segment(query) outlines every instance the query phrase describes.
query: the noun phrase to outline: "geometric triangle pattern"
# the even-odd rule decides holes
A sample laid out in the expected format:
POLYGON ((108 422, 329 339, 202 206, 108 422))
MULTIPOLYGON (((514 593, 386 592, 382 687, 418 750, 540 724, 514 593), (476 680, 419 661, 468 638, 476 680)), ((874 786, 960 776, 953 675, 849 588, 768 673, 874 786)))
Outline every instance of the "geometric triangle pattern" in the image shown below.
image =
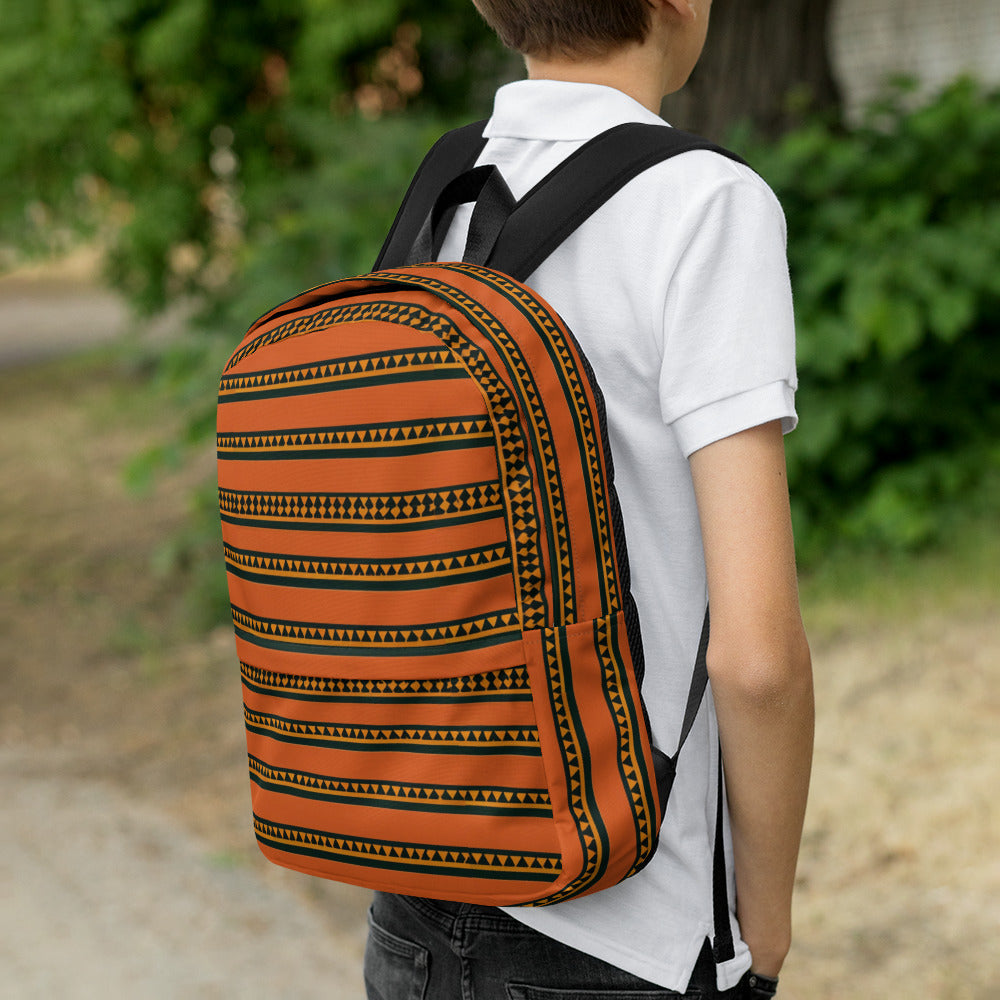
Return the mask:
POLYGON ((560 875, 560 855, 553 853, 513 852, 509 850, 475 849, 459 846, 438 846, 356 837, 299 828, 269 821, 254 815, 254 827, 257 838, 278 849, 328 858, 340 862, 464 877, 474 876, 552 882, 560 875))
MULTIPOLYGON (((570 413, 575 423, 581 448, 580 457, 585 460, 588 471, 586 481, 591 490, 590 504, 592 525, 601 535, 600 554, 603 560, 597 568, 597 578, 605 588, 604 615, 615 614, 621 609, 621 597, 617 585, 618 566, 612 548, 611 521, 605 488, 606 476, 601 455, 609 453, 603 414, 594 416, 577 360, 572 351, 567 333, 556 321, 551 311, 546 309, 520 285, 501 274, 466 264, 455 264, 453 269, 472 274, 501 288, 514 299, 531 319, 539 336, 558 363, 567 403, 571 403, 570 413)), ((522 362, 518 369, 518 375, 534 385, 530 369, 522 362)), ((576 618, 569 614, 562 622, 567 624, 576 618)), ((545 410, 540 401, 536 406, 543 415, 545 410)), ((506 328, 501 328, 508 339, 506 328)), ((598 396, 598 407, 603 403, 598 396)))
MULTIPOLYGON (((547 543, 554 551, 549 561, 553 578, 552 597, 555 606, 525 619, 526 629, 571 623, 577 619, 573 563, 565 503, 559 476, 559 462, 568 460, 566 455, 556 456, 547 411, 539 396, 533 374, 510 330, 472 297, 456 287, 429 276, 387 271, 371 278, 426 288, 463 311, 479 332, 489 337, 502 355, 519 391, 525 419, 503 397, 511 398, 508 389, 461 328, 436 318, 430 321, 436 332, 467 364, 470 372, 487 394, 493 414, 511 414, 506 424, 497 423, 501 449, 506 445, 505 434, 519 437, 525 428, 531 430, 537 485, 544 489, 545 515, 541 534, 535 536, 535 546, 547 543)), ((575 425, 580 448, 579 459, 586 464, 591 527, 599 536, 598 552, 602 563, 592 570, 603 593, 602 614, 616 614, 621 608, 621 595, 618 584, 619 564, 615 553, 602 457, 607 447, 602 421, 594 415, 576 360, 569 347, 567 333, 524 287, 497 272, 462 263, 442 265, 444 269, 464 273, 500 290, 514 300, 559 365, 567 411, 575 425)), ((535 607, 538 601, 531 588, 542 583, 540 575, 522 577, 519 572, 516 579, 523 589, 522 604, 535 607)), ((522 441, 520 453, 528 451, 522 441)), ((524 549, 531 549, 526 537, 524 549)))
POLYGON ((419 558, 378 560, 372 559, 331 559, 312 556, 243 551, 224 543, 225 558, 229 571, 243 578, 270 582, 276 585, 335 588, 392 589, 420 588, 485 579, 511 573, 511 560, 509 547, 507 543, 419 558))
POLYGON ((219 489, 219 506, 222 519, 230 523, 276 526, 313 525, 329 530, 340 526, 356 532, 366 525, 376 531, 391 527, 450 525, 472 522, 504 514, 503 497, 498 481, 421 492, 377 494, 273 493, 219 489))
POLYGON ((450 419, 384 423, 343 427, 328 427, 293 429, 280 431, 220 433, 216 436, 220 459, 287 459, 343 456, 362 457, 378 454, 393 449, 406 449, 408 453, 492 444, 493 434, 488 418, 475 415, 450 419))
POLYGON ((241 676, 244 684, 254 692, 279 698, 328 703, 383 704, 472 704, 478 702, 495 703, 517 701, 531 702, 531 691, 527 669, 521 666, 479 673, 428 679, 319 677, 300 673, 293 674, 256 667, 241 661, 241 676))
POLYGON ((642 709, 627 694, 629 687, 622 658, 617 649, 617 638, 613 618, 605 618, 594 622, 595 647, 601 666, 607 703, 611 711, 618 739, 618 756, 619 768, 632 810, 637 848, 635 863, 626 877, 635 873, 655 850, 658 815, 651 774, 643 764, 641 732, 646 725, 645 717, 640 715, 642 709))
POLYGON ((314 722, 309 720, 298 720, 255 711, 244 705, 245 722, 248 730, 287 743, 362 751, 398 751, 412 753, 445 753, 458 750, 463 753, 540 756, 540 748, 537 730, 529 727, 504 727, 368 726, 314 722))
POLYGON ((552 817, 552 810, 547 788, 528 789, 492 786, 468 786, 390 781, 384 780, 370 781, 309 773, 288 768, 274 767, 250 754, 249 763, 251 779, 263 787, 289 794, 347 805, 399 809, 425 812, 503 816, 552 817))
POLYGON ((370 651, 379 655, 392 655, 394 647, 418 652, 422 647, 463 646, 474 648, 512 640, 520 632, 516 608, 468 619, 397 627, 390 627, 350 624, 342 625, 265 619, 232 605, 233 620, 237 631, 250 641, 268 648, 308 647, 317 652, 342 653, 370 651))
POLYGON ((570 544, 570 534, 557 457, 547 411, 540 398, 534 378, 517 342, 511 335, 507 327, 500 323, 473 298, 454 290, 450 294, 454 301, 488 333, 507 364, 509 372, 515 380, 524 406, 530 417, 531 438, 535 459, 536 479, 545 489, 544 537, 552 549, 550 564, 552 568, 555 607, 546 621, 538 621, 535 627, 572 622, 577 618, 572 554, 570 544))
MULTIPOLYGON (((497 374, 484 353, 468 339, 459 328, 439 315, 433 323, 434 331, 462 361, 487 397, 489 412, 495 424, 491 428, 498 454, 498 462, 505 493, 510 538, 514 552, 515 571, 523 628, 530 629, 541 627, 549 620, 547 603, 544 596, 545 578, 540 546, 545 543, 534 493, 535 478, 532 472, 518 408, 507 386, 497 374)), ((450 286, 437 287, 429 278, 427 284, 441 294, 450 286)))
POLYGON ((223 402, 325 391, 332 389, 360 388, 428 378, 440 379, 464 377, 465 370, 444 347, 379 353, 340 359, 319 360, 303 366, 294 366, 239 375, 223 376, 220 382, 219 401, 223 402))
POLYGON ((346 324, 369 321, 379 321, 396 323, 415 329, 427 329, 432 319, 432 313, 419 306, 391 301, 346 304, 298 316, 253 339, 234 353, 225 367, 224 375, 261 348, 278 343, 289 338, 317 332, 346 324))
POLYGON ((573 686, 570 677, 572 667, 562 649, 560 629, 545 629, 542 635, 543 654, 549 680, 549 689, 563 763, 568 803, 582 851, 583 861, 577 876, 559 892, 550 895, 532 905, 549 905, 580 894, 593 886, 603 873, 607 863, 610 846, 599 818, 599 809, 595 799, 586 734, 577 723, 578 713, 572 703, 573 686))

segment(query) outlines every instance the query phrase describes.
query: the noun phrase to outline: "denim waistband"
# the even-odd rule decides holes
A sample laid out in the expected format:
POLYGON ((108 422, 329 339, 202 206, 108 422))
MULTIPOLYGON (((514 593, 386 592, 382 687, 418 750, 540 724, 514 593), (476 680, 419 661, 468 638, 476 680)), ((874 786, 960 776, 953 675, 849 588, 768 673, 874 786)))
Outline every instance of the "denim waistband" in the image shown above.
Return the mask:
POLYGON ((459 923, 471 929, 505 931, 522 931, 526 934, 537 933, 498 908, 476 904, 400 895, 399 900, 419 913, 423 919, 433 924, 446 933, 451 934, 459 923))
MULTIPOLYGON (((464 938, 466 932, 491 931, 532 937, 538 935, 537 931, 496 907, 410 896, 398 895, 396 899, 412 911, 426 924, 434 927, 449 939, 455 941, 464 938)), ((715 994, 716 964, 710 942, 706 940, 693 971, 689 989, 704 988, 710 995, 722 997, 738 996, 738 989, 720 994, 715 994)))

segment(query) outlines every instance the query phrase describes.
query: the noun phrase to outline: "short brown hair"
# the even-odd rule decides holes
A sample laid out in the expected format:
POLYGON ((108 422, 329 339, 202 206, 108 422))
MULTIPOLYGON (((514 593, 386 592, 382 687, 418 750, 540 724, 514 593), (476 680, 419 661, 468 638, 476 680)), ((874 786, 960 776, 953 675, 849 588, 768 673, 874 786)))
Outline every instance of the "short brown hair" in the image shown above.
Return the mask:
POLYGON ((579 56, 600 56, 631 42, 643 43, 649 30, 649 7, 646 0, 472 0, 479 12, 505 45, 523 54, 544 57, 556 55, 579 56))

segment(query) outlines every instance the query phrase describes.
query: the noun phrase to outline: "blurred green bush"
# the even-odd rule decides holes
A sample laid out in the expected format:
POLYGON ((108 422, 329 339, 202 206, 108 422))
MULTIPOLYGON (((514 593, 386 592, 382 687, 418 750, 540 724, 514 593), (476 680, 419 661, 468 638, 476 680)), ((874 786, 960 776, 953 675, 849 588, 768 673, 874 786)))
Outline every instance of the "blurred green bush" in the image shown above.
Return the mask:
POLYGON ((112 278, 137 307, 152 313, 180 295, 197 295, 214 302, 247 288, 238 281, 268 238, 283 240, 289 269, 300 266, 304 245, 299 212, 315 211, 314 230, 329 226, 329 241, 322 244, 329 275, 350 268, 351 234, 364 228, 355 213, 367 202, 379 226, 412 157, 401 157, 393 136, 404 132, 413 150, 424 142, 422 123, 487 111, 495 81, 511 64, 467 0, 440 0, 432 6, 415 0, 264 0, 244 5, 225 0, 63 0, 36 4, 0 0, 0 177, 0 253, 57 250, 79 235, 100 236, 109 248, 112 278), (406 120, 390 123, 375 136, 366 125, 406 110, 406 120))
MULTIPOLYGON (((0 128, 0 253, 52 250, 74 239, 99 237, 108 247, 112 278, 139 309, 152 313, 181 298, 197 303, 197 320, 147 360, 147 366, 190 415, 188 435, 138 460, 131 473, 139 482, 157 465, 211 439, 217 373, 243 330, 261 312, 304 287, 369 268, 413 168, 433 139, 451 124, 486 114, 496 80, 518 73, 465 0, 445 0, 433 6, 413 0, 266 0, 243 6, 223 0, 60 0, 42 5, 5 3, 0 23, 0 128)), ((903 551, 945 539, 958 520, 1000 504, 1000 142, 1000 94, 961 80, 928 105, 909 111, 906 89, 895 90, 851 129, 817 120, 768 145, 748 139, 737 146, 775 189, 786 211, 798 324, 801 428, 787 441, 798 545, 803 564, 815 563, 834 545, 903 551)), ((188 537, 170 542, 161 562, 193 567, 198 606, 211 616, 224 605, 213 494, 207 485, 188 537)))
MULTIPOLYGON (((194 320, 163 345, 133 361, 189 419, 186 433, 137 458, 127 474, 137 487, 212 438, 218 371, 253 318, 302 287, 369 269, 415 166, 434 139, 452 124, 487 115, 496 81, 519 73, 518 61, 501 49, 468 0, 271 0, 48 0, 40 4, 0 0, 0 235, 0 270, 31 255, 57 253, 82 240, 97 240, 107 251, 109 278, 140 313, 153 314, 179 301, 194 305, 194 320)), ((193 500, 190 528, 182 537, 166 540, 155 562, 160 571, 186 570, 195 613, 203 623, 227 618, 214 491, 208 484, 193 500)))
POLYGON ((789 471, 801 561, 813 563, 831 546, 846 543, 889 550, 910 549, 946 538, 958 520, 1000 507, 1000 169, 1000 92, 986 92, 970 80, 959 80, 928 105, 907 111, 909 89, 901 83, 869 110, 863 123, 847 132, 818 121, 788 135, 772 146, 752 149, 748 158, 777 191, 786 213, 798 329, 801 429, 788 438, 789 471))

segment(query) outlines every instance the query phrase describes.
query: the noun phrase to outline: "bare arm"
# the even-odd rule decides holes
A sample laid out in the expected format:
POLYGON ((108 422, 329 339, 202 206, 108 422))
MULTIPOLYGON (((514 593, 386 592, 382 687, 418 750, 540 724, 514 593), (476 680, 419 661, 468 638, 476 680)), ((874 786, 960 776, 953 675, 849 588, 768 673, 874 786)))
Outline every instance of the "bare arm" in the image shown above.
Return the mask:
POLYGON ((738 915, 743 936, 751 951, 754 971, 777 976, 791 941, 791 899, 811 767, 814 713, 810 655, 800 617, 782 435, 778 422, 742 432, 699 450, 690 457, 706 556, 711 622, 708 667, 718 716, 733 835, 738 915))

